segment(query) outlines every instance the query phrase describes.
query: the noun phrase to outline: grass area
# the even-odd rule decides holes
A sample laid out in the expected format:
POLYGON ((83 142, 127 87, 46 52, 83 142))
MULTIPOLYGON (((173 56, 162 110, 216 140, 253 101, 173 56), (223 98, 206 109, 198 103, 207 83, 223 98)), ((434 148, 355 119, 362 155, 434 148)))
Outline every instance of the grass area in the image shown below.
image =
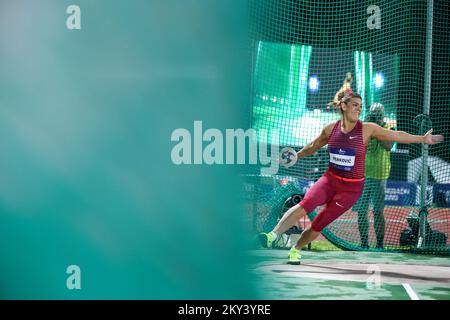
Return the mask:
POLYGON ((311 243, 311 250, 314 251, 341 251, 341 249, 335 246, 330 242, 327 240, 316 240, 311 243))
POLYGON ((403 253, 348 251, 339 251, 325 240, 313 241, 314 248, 324 249, 333 251, 303 250, 302 255, 302 266, 287 265, 287 248, 275 250, 256 250, 250 253, 254 258, 256 283, 263 299, 288 300, 316 300, 320 299, 331 300, 341 299, 348 300, 411 300, 405 288, 401 285, 404 281, 395 277, 405 278, 409 281, 418 281, 410 285, 421 300, 435 299, 446 300, 450 299, 450 285, 444 281, 449 276, 434 274, 409 274, 406 267, 402 269, 402 265, 415 265, 414 268, 422 268, 427 269, 433 267, 450 268, 450 262, 449 257, 441 257, 403 253), (374 281, 373 274, 367 273, 366 281, 357 280, 363 269, 348 267, 351 269, 339 269, 339 264, 354 264, 377 265, 380 269, 380 283, 371 287, 367 286, 369 280, 374 281), (389 272, 396 264, 399 268, 398 272, 389 272), (323 268, 327 265, 331 266, 326 273, 323 268), (354 274, 355 278, 349 277, 354 274))
MULTIPOLYGON (((342 251, 341 249, 337 247, 327 240, 314 240, 310 245, 311 252, 312 251, 342 251)), ((289 249, 289 247, 282 243, 279 242, 274 246, 281 249, 289 249)), ((306 247, 302 250, 307 250, 310 248, 306 247)))

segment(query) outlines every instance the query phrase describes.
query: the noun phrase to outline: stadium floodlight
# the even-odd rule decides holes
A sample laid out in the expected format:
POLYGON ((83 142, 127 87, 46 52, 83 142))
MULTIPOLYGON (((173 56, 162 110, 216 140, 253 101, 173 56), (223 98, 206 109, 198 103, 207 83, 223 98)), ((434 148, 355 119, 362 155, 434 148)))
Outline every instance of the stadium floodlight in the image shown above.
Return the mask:
POLYGON ((319 78, 315 75, 314 75, 309 78, 309 91, 313 93, 315 93, 319 90, 320 82, 319 78))
POLYGON ((376 89, 379 89, 383 87, 384 83, 384 76, 382 72, 377 72, 374 78, 374 84, 376 89))

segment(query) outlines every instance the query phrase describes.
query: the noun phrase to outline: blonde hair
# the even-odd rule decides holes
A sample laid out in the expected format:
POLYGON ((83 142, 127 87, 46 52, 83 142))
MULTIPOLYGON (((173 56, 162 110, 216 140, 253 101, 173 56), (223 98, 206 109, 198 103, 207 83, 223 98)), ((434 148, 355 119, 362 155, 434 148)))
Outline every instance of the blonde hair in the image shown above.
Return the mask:
POLYGON ((342 110, 340 106, 341 103, 346 103, 352 98, 358 98, 362 100, 362 98, 358 93, 354 92, 353 92, 351 88, 347 88, 349 89, 343 87, 342 89, 337 92, 334 99, 329 105, 332 105, 342 113, 342 110))

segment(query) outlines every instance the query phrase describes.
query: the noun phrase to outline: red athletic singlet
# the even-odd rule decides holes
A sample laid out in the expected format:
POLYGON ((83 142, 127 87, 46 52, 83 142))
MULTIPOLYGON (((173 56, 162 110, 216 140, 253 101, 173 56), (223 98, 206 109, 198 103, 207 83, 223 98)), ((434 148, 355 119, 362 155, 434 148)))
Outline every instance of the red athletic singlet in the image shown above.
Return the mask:
POLYGON ((360 179, 364 178, 364 165, 367 148, 364 144, 363 139, 363 124, 359 119, 354 128, 348 133, 343 133, 341 130, 341 120, 338 120, 334 126, 328 141, 329 162, 329 166, 328 170, 340 177, 351 179, 360 179))

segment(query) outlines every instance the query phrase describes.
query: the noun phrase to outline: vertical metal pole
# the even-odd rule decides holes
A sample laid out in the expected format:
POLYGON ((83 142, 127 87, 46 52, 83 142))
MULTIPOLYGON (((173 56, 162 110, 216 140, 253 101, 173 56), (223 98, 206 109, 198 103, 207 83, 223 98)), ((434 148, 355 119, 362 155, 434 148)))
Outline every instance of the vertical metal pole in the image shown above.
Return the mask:
MULTIPOLYGON (((433 0, 427 0, 427 13, 426 36, 425 59, 424 95, 423 108, 423 113, 425 116, 421 126, 423 130, 426 130, 427 121, 425 120, 429 119, 430 109, 432 62, 432 51, 433 29, 433 0)), ((420 205, 421 209, 419 214, 420 220, 419 236, 418 247, 422 247, 425 240, 425 229, 427 217, 427 197, 428 175, 428 145, 424 144, 422 146, 422 173, 421 190, 420 205)))

